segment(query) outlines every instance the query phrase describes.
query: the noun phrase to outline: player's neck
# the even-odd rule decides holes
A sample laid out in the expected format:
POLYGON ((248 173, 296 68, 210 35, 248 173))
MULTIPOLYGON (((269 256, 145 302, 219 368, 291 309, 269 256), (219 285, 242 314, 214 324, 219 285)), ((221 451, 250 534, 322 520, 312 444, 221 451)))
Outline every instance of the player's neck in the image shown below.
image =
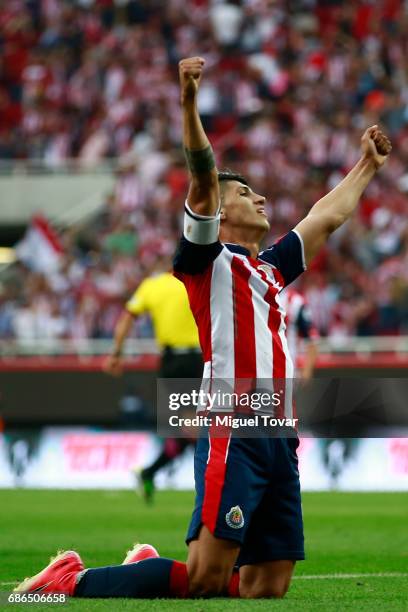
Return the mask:
POLYGON ((248 250, 252 258, 256 258, 260 250, 258 242, 254 242, 242 241, 242 240, 238 242, 236 241, 235 240, 234 244, 238 244, 248 250))
POLYGON ((262 240, 264 231, 261 236, 258 231, 253 233, 253 235, 248 235, 248 229, 245 230, 245 235, 239 231, 225 231, 223 227, 220 233, 220 240, 224 243, 235 244, 239 245, 243 247, 249 251, 251 257, 256 258, 259 252, 260 248, 260 244, 262 240))

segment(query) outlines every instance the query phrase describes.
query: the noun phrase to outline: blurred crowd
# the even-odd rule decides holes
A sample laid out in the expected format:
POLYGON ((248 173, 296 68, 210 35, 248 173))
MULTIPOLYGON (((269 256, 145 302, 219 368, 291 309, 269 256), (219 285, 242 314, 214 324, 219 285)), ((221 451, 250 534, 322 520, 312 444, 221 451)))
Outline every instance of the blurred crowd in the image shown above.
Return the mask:
MULTIPOLYGON (((59 268, 42 275, 19 263, 9 281, 3 284, 0 299, 0 335, 4 337, 110 337, 123 301, 155 264, 156 256, 170 256, 180 231, 180 212, 188 183, 181 150, 181 123, 176 63, 183 57, 199 54, 206 58, 206 69, 198 99, 203 122, 215 149, 218 167, 229 167, 246 175, 255 190, 267 196, 272 228, 269 243, 295 225, 317 199, 337 184, 359 157, 359 138, 366 127, 378 123, 389 135, 394 146, 390 160, 365 193, 357 215, 334 235, 300 283, 310 303, 312 316, 320 332, 344 342, 351 335, 389 335, 408 332, 408 2, 401 0, 354 1, 326 0, 8 0, 0 3, 0 159, 40 159, 52 170, 63 166, 67 157, 90 169, 107 158, 119 159, 114 192, 108 195, 102 212, 89 226, 62 232, 60 238, 64 251, 59 268)), ((149 326, 143 321, 135 334, 150 334, 149 326)))

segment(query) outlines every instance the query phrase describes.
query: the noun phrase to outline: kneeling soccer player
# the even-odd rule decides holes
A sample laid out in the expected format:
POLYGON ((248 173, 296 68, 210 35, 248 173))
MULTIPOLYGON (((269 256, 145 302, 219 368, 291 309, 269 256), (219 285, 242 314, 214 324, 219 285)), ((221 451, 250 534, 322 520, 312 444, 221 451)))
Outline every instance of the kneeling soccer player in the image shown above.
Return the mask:
MULTIPOLYGON (((362 157, 340 184, 313 206, 305 218, 276 244, 259 253, 259 244, 270 228, 264 207, 265 198, 253 192, 243 177, 230 173, 217 173, 211 147, 202 127, 196 103, 205 60, 197 57, 181 61, 179 66, 184 129, 184 147, 192 179, 186 205, 184 233, 174 260, 175 274, 186 286, 192 311, 198 327, 205 365, 204 377, 211 380, 270 379, 290 379, 294 374, 285 336, 285 313, 278 294, 306 269, 307 264, 325 243, 331 233, 351 216, 363 191, 391 150, 389 139, 375 126, 365 131, 361 143, 362 157)), ((246 439, 229 435, 212 439, 210 434, 198 440, 195 459, 196 504, 187 538, 189 547, 187 564, 161 558, 149 547, 142 547, 143 561, 139 557, 139 549, 130 553, 126 565, 85 570, 78 555, 73 552, 63 553, 44 570, 18 587, 20 591, 64 592, 78 597, 193 597, 223 595, 246 597, 283 597, 288 589, 296 560, 304 559, 300 490, 296 455, 297 439, 292 437, 246 439)), ((291 416, 292 405, 289 400, 284 406, 284 416, 291 416)))

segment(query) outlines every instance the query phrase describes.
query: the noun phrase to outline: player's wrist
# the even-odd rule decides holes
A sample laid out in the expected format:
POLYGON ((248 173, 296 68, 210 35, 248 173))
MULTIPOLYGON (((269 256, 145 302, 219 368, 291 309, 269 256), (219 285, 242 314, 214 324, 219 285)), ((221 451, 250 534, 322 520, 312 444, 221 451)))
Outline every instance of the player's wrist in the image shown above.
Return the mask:
POLYGON ((363 153, 359 161, 359 163, 362 169, 368 171, 366 172, 371 172, 375 173, 380 168, 382 164, 371 155, 366 153, 363 153))
POLYGON ((116 347, 112 352, 112 357, 116 358, 120 358, 122 355, 122 347, 116 347))
POLYGON ((182 108, 187 111, 192 111, 196 110, 197 106, 197 91, 193 92, 186 91, 182 90, 181 92, 180 101, 182 108))

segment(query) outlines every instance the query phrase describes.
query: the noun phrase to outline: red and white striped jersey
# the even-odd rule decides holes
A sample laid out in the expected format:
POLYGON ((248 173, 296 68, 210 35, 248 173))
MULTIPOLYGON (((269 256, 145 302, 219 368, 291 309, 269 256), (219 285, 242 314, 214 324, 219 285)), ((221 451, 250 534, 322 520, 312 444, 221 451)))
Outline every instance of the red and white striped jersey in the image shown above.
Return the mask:
POLYGON ((282 303, 286 313, 286 335, 290 354, 293 362, 296 368, 299 340, 309 341, 318 339, 319 335, 317 330, 314 326, 311 319, 308 306, 305 297, 295 289, 289 288, 284 290, 281 294, 282 303))
MULTIPOLYGON (((302 239, 296 231, 291 231, 276 243, 253 258, 247 249, 238 244, 222 244, 218 239, 219 217, 204 217, 197 215, 186 205, 184 232, 174 259, 174 273, 186 286, 191 308, 198 327, 204 362, 204 378, 208 381, 220 380, 235 381, 239 387, 239 380, 268 381, 293 378, 294 370, 286 338, 286 315, 280 295, 281 291, 305 270, 305 265, 302 239)), ((285 399, 285 416, 292 417, 291 393, 285 399)))

